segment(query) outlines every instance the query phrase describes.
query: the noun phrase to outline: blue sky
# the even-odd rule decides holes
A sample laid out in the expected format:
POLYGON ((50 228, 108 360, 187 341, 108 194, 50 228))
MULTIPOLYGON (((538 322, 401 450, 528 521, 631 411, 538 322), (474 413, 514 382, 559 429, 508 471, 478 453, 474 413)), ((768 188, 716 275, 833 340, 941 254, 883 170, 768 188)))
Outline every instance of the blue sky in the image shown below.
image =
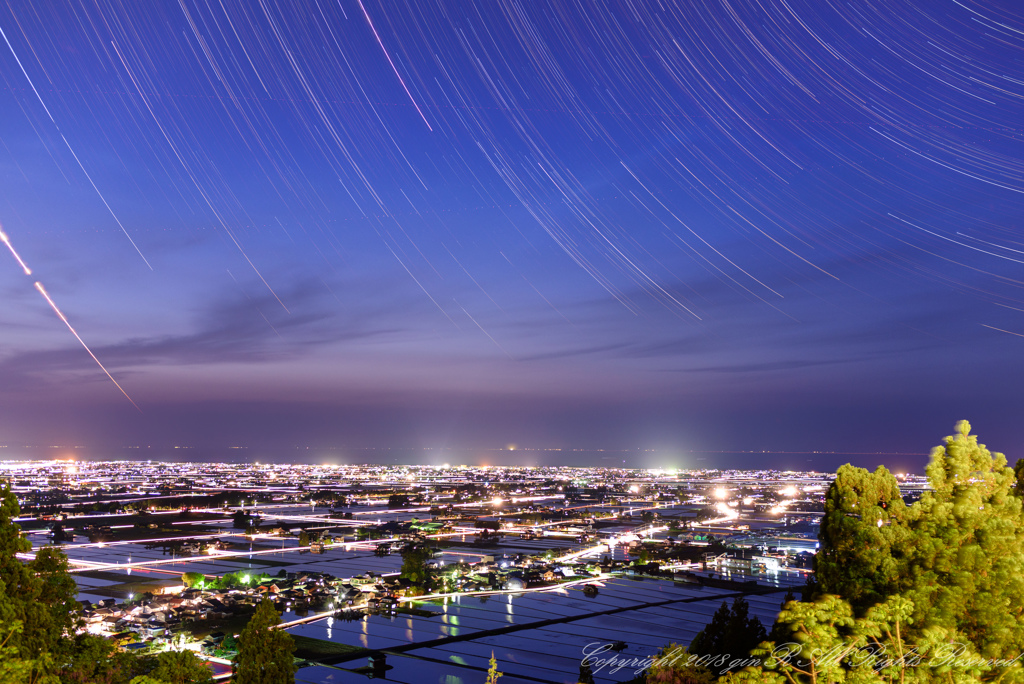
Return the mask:
POLYGON ((970 418, 985 442, 1012 455, 1023 435, 1019 426, 1024 192, 1020 53, 1024 17, 1012 3, 926 2, 858 7, 836 2, 406 2, 205 3, 187 1, 49 6, 10 1, 0 11, 0 224, 34 275, 26 277, 12 255, 1 264, 0 429, 13 457, 20 445, 73 444, 103 455, 132 443, 217 449, 244 441, 269 452, 298 446, 490 448, 508 444, 585 449, 926 451, 961 418, 970 418), (32 286, 37 279, 139 410, 120 393, 32 286))

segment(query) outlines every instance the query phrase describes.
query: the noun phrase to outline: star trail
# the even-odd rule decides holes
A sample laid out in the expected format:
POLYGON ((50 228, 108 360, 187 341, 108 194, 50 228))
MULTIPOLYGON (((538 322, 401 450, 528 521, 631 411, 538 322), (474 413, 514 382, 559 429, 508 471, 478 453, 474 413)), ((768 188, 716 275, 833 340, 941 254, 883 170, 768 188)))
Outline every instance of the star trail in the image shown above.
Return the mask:
POLYGON ((652 449, 685 466, 691 450, 914 451, 962 417, 999 444, 1018 444, 1024 308, 1024 11, 1014 3, 959 0, 842 3, 831 0, 576 1, 178 0, 141 3, 77 0, 67 3, 0 2, 0 220, 19 257, 1 264, 0 436, 12 458, 20 445, 78 444, 98 455, 139 443, 157 451, 185 442, 213 450, 237 443, 284 460, 292 451, 398 447, 473 450, 514 442, 542 448, 652 449), (61 310, 89 343, 90 362, 52 313, 61 310), (37 292, 22 270, 26 261, 46 288, 37 292))

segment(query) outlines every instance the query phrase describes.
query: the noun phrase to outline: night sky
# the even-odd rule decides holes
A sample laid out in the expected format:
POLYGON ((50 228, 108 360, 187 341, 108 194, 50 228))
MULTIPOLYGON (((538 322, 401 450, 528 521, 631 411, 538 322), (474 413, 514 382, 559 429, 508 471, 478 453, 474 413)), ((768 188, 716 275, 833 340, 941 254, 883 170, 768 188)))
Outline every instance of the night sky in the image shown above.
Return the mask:
MULTIPOLYGON (((0 253, 0 458, 78 455, 122 457, 137 445, 151 458, 228 454, 230 446, 246 446, 244 458, 362 461, 388 446, 414 459, 555 463, 574 461, 567 451, 493 452, 504 447, 627 451, 587 462, 710 467, 721 450, 884 452, 860 460, 924 465, 923 455, 965 417, 988 446, 1024 458, 1024 229, 1024 10, 1018 2, 773 0, 473 0, 186 0, 29 2, 0 3, 0 222, 14 249, 0 253), (35 286, 37 280, 119 386, 106 376, 35 286)), ((729 465, 790 464, 782 454, 734 456, 729 465)), ((801 467, 834 467, 829 458, 798 455, 801 467)))

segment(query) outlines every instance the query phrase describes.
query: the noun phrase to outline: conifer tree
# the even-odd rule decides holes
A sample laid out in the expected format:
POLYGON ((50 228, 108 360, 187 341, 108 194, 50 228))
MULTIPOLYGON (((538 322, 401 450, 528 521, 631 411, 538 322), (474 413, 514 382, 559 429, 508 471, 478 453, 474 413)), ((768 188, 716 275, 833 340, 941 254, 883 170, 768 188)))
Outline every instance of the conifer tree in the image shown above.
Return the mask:
POLYGON ((819 533, 820 549, 815 558, 815 578, 822 592, 841 595, 860 611, 905 588, 908 580, 906 565, 910 534, 908 514, 895 477, 882 465, 873 472, 847 464, 838 469, 837 474, 826 495, 825 510, 819 533))
POLYGON ((272 628, 281 623, 280 615, 269 600, 264 597, 252 618, 238 639, 238 653, 234 662, 234 674, 233 683, 238 684, 293 684, 296 669, 293 654, 295 649, 294 640, 290 634, 283 630, 272 628))
POLYGON ((692 656, 729 656, 736 658, 745 656, 766 638, 766 631, 757 616, 748 616, 749 604, 741 595, 735 599, 731 607, 724 601, 714 615, 711 621, 692 641, 688 650, 692 656))
POLYGON ((956 433, 933 450, 926 471, 930 487, 913 506, 904 506, 894 478, 882 468, 872 473, 846 465, 840 469, 828 495, 820 536, 821 546, 816 562, 819 587, 824 594, 836 594, 852 603, 855 617, 863 617, 871 607, 896 596, 909 601, 914 613, 906 620, 904 636, 912 641, 924 639, 935 630, 946 630, 986 658, 1013 658, 1024 652, 1024 513, 1017 489, 1022 469, 1010 469, 1003 454, 990 452, 971 432, 966 420, 956 425, 956 433))
POLYGON ((957 631, 969 640, 985 658, 1013 658, 1024 652, 1024 515, 1021 498, 1013 494, 1017 479, 1003 454, 991 452, 971 434, 968 421, 960 421, 956 434, 945 439, 945 445, 934 449, 926 472, 933 491, 926 491, 915 506, 917 514, 913 523, 911 572, 914 584, 904 595, 915 603, 914 623, 923 626, 937 625, 957 631))
POLYGON ((56 547, 44 547, 37 551, 35 559, 25 564, 16 554, 31 552, 32 545, 21 533, 20 526, 13 521, 21 513, 17 500, 8 483, 0 492, 0 586, 3 590, 0 606, 0 621, 9 627, 3 642, 12 656, 35 663, 34 677, 44 679, 54 673, 55 669, 65 667, 73 658, 72 648, 75 623, 77 586, 68 573, 67 557, 56 547))

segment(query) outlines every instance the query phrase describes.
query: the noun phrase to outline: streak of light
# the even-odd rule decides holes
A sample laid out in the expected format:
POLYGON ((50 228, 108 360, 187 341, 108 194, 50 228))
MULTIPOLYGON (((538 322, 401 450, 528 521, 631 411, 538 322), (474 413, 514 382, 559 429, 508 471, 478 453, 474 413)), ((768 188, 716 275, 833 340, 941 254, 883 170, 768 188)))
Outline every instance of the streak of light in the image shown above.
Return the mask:
POLYGON ((11 243, 9 238, 5 232, 0 228, 0 240, 6 245, 20 265, 27 276, 33 274, 31 270, 16 251, 11 243))
POLYGON ((914 224, 889 212, 889 216, 910 226, 941 239, 945 240, 963 247, 985 254, 1017 263, 1024 263, 1024 261, 982 249, 953 239, 922 227, 914 224))
POLYGON ((141 409, 115 379, 100 361, 77 332, 47 292, 41 282, 37 281, 34 284, 36 288, 49 304, 54 311, 101 369, 113 383, 136 409, 141 413, 141 409))
POLYGON ((185 169, 200 195, 220 224, 222 228, 242 256, 273 296, 286 312, 291 313, 287 307, 248 255, 210 199, 208 194, 197 180, 191 168, 167 133, 154 111, 127 62, 115 43, 111 43, 113 48, 133 83, 139 95, 174 154, 185 169))
POLYGON ((107 209, 136 251, 149 268, 153 270, 152 266, 145 257, 103 195, 84 166, 72 147, 63 134, 43 100, 2 28, 0 26, 0 32, 26 79, 29 83, 38 100, 52 122, 80 168, 107 209))
POLYGON ((985 324, 980 324, 984 327, 994 330, 1006 333, 1012 335, 1020 337, 1024 337, 1024 334, 1016 333, 999 328, 985 324))
POLYGON ((484 328, 463 306, 453 299, 466 315, 483 333, 489 339, 510 359, 514 360, 514 357, 484 328))
POLYGON ((361 9, 376 39, 398 79, 413 105, 422 118, 428 129, 432 132, 433 130, 419 106, 409 90, 403 78, 392 60, 379 35, 370 17, 363 4, 362 0, 358 0, 361 9))

